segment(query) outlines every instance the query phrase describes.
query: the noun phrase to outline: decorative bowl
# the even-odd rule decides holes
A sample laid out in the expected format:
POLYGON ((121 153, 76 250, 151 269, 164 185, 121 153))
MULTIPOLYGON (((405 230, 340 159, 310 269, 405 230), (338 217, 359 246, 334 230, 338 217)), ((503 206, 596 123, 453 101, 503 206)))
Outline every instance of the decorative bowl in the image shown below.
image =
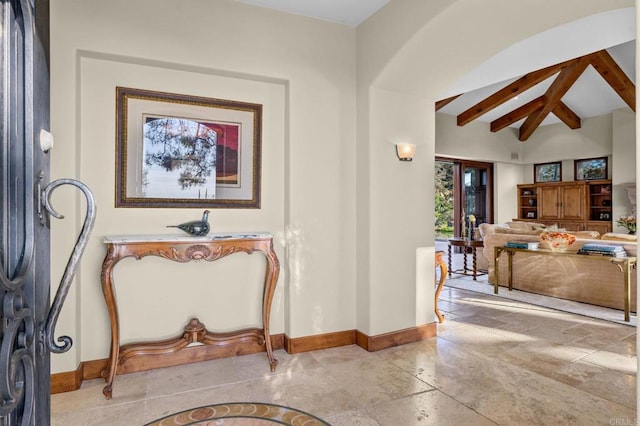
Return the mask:
POLYGON ((574 235, 563 232, 543 232, 540 236, 541 242, 552 251, 559 252, 564 252, 575 242, 576 238, 574 235))

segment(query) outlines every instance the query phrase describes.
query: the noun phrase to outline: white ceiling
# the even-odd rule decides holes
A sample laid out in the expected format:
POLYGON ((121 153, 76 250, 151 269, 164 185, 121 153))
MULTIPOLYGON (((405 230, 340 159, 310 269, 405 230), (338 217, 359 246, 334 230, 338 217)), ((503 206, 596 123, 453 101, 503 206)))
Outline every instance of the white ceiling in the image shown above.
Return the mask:
MULTIPOLYGON (((441 113, 457 115, 473 105, 526 73, 573 58, 604 49, 608 51, 631 80, 635 82, 635 8, 630 7, 590 16, 549 30, 510 46, 473 70, 445 92, 442 99, 463 93, 465 94, 440 110, 441 113)), ((240 2, 357 27, 391 0, 236 0, 240 2)), ((584 118, 602 115, 627 106, 594 69, 590 66, 562 99, 579 117, 584 118)), ((543 94, 553 80, 554 76, 549 79, 479 118, 479 120, 489 122, 543 94)), ((550 114, 542 125, 556 123, 560 121, 550 114)), ((514 123, 511 127, 519 127, 522 122, 514 123)))
POLYGON ((389 2, 391 0, 236 0, 240 2, 273 9, 294 14, 345 24, 351 26, 357 26, 389 2))

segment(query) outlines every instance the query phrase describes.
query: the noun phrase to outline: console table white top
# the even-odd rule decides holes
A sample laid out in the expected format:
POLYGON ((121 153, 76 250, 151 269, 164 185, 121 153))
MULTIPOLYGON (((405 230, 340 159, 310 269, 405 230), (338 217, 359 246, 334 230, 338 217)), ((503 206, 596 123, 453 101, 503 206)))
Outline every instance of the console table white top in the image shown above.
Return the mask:
POLYGON ((107 244, 121 244, 141 242, 206 242, 230 240, 256 240, 268 238, 273 238, 272 234, 264 232, 240 233, 229 232, 227 233, 211 233, 205 236, 192 236, 184 234, 149 234, 127 235, 108 235, 103 238, 103 242, 107 244))

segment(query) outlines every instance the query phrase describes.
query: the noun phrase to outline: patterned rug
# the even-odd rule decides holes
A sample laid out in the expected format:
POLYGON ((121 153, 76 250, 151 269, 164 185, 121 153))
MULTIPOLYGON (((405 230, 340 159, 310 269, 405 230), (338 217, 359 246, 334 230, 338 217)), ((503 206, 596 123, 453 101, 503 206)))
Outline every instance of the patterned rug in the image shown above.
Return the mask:
POLYGON ((295 426, 330 426, 328 423, 308 413, 288 407, 273 404, 259 403, 247 403, 237 402, 235 403, 215 404, 191 409, 176 413, 154 421, 144 426, 165 426, 186 425, 219 426, 271 426, 275 424, 295 426))

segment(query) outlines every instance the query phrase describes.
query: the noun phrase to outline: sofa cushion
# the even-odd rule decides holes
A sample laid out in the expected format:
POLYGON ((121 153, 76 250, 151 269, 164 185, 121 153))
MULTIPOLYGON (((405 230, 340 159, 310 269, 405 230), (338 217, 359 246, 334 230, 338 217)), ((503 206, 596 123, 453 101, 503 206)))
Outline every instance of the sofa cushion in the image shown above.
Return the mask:
POLYGON ((530 225, 526 222, 516 221, 512 221, 514 222, 507 222, 506 225, 510 228, 516 230, 522 230, 527 231, 531 229, 530 225))
POLYGON ((498 224, 481 223, 478 227, 481 237, 483 238, 495 232, 495 229, 502 228, 507 228, 507 226, 498 224))
POLYGON ((526 235, 533 235, 537 236, 544 232, 544 230, 543 229, 533 230, 524 230, 508 228, 495 228, 494 233, 499 234, 503 234, 526 235))
POLYGON ((638 236, 629 234, 613 233, 605 233, 601 238, 602 240, 619 241, 631 241, 635 242, 637 241, 637 237, 638 236))
MULTIPOLYGON (((516 221, 508 222, 506 224, 509 228, 522 230, 529 231, 544 229, 550 228, 549 226, 541 223, 532 222, 516 221)), ((552 225, 557 226, 558 225, 552 225)))
POLYGON ((598 231, 570 231, 570 233, 577 237, 575 238, 594 239, 598 239, 602 236, 601 235, 598 231))

